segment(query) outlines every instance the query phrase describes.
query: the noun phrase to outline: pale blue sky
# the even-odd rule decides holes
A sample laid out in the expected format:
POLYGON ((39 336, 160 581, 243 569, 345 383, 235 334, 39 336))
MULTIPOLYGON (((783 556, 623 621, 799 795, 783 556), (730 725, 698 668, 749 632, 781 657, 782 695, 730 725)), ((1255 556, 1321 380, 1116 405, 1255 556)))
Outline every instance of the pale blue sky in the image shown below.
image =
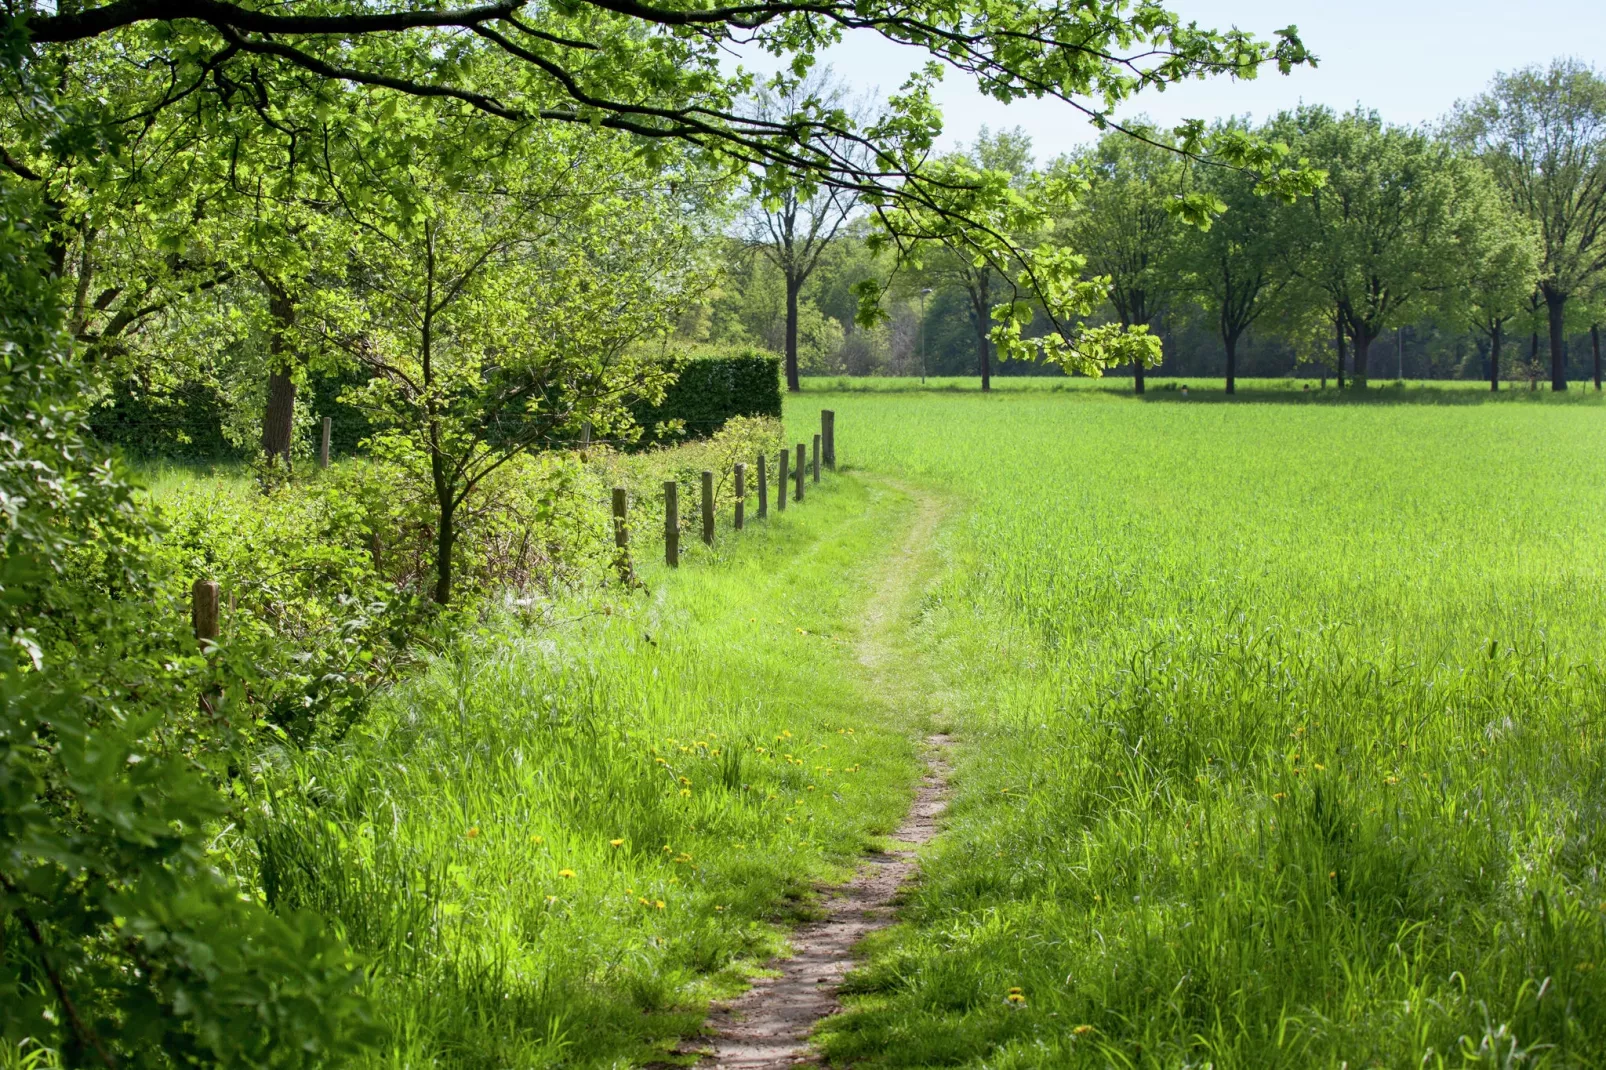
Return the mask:
MULTIPOLYGON (((1566 55, 1606 69, 1606 0, 1557 0, 1532 6, 1507 0, 1468 0, 1462 4, 1413 0, 1352 0, 1343 4, 1308 0, 1172 0, 1171 8, 1203 25, 1221 28, 1236 25, 1263 37, 1292 23, 1321 61, 1317 70, 1302 69, 1285 78, 1272 71, 1249 83, 1219 79, 1187 84, 1141 98, 1122 114, 1145 113, 1165 126, 1185 118, 1251 113, 1258 119, 1304 101, 1347 110, 1358 103, 1376 109, 1391 121, 1410 124, 1432 121, 1447 112, 1456 101, 1479 93, 1495 73, 1566 55)), ((1057 102, 1026 101, 1007 106, 979 97, 958 73, 950 71, 939 94, 949 144, 970 142, 981 126, 1024 126, 1042 160, 1094 136, 1080 114, 1057 102)), ((892 93, 925 54, 892 45, 875 35, 860 35, 833 49, 827 57, 837 71, 859 86, 892 93)))

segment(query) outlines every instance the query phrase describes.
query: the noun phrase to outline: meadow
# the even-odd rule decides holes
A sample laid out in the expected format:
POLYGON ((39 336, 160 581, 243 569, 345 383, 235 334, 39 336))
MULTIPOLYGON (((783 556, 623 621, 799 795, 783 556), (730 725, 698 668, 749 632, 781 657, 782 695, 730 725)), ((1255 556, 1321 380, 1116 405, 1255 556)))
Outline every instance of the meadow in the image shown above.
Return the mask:
POLYGON ((1602 885, 1606 582, 1606 406, 1577 390, 1566 404, 1446 404, 1431 386, 1417 404, 1307 404, 1304 397, 1212 404, 1152 391, 1146 403, 1095 386, 1054 393, 1030 386, 983 396, 973 392, 809 393, 788 412, 800 431, 822 405, 836 410, 841 463, 945 493, 964 504, 944 536, 948 567, 921 607, 919 672, 960 746, 948 829, 929 852, 902 925, 874 939, 847 1013, 823 1023, 825 1051, 853 1065, 1026 1067, 1597 1066, 1606 1063, 1606 889, 1602 885))
MULTIPOLYGON (((610 586, 569 591, 539 613, 499 613, 430 652, 343 737, 268 747, 239 789, 250 794, 245 820, 219 832, 213 851, 281 914, 311 909, 341 930, 366 963, 374 1015, 364 1065, 394 1067, 618 1066, 697 1059, 673 1052, 698 1031, 709 998, 737 991, 751 972, 783 947, 785 926, 811 914, 815 886, 845 877, 859 856, 902 817, 917 763, 906 725, 867 681, 856 656, 865 572, 879 565, 883 536, 908 522, 910 497, 869 481, 827 479, 785 512, 734 537, 727 509, 713 550, 688 537, 680 570, 658 564, 661 534, 644 520, 636 534, 643 591, 610 586)), ((206 481, 169 470, 151 480, 157 499, 176 500, 206 481)), ((255 494, 245 475, 212 476, 224 496, 255 494)))

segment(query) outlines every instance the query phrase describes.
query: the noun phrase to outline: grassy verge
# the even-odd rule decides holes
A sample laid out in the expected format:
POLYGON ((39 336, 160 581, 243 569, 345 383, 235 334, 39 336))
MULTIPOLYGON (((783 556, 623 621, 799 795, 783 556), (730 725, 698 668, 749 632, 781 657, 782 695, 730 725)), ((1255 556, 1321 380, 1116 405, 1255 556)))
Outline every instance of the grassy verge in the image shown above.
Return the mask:
POLYGON ((1606 518, 1606 429, 1597 403, 1482 407, 1164 405, 1024 392, 1011 396, 811 396, 836 411, 840 455, 855 463, 948 487, 969 502, 949 575, 928 601, 921 635, 928 692, 951 694, 961 747, 950 827, 931 852, 902 926, 875 940, 850 1013, 827 1021, 822 1039, 835 1059, 868 1066, 1083 1067, 1591 1067, 1606 1064, 1606 677, 1599 637, 1606 632, 1606 518))
MULTIPOLYGON (((678 572, 648 563, 641 570, 650 594, 600 596, 561 607, 572 622, 552 630, 487 629, 470 636, 397 691, 342 745, 271 754, 261 783, 273 793, 240 849, 259 857, 267 896, 280 908, 310 907, 339 922, 372 962, 385 1039, 370 1062, 390 1066, 497 1067, 624 1065, 660 1056, 700 1021, 707 996, 729 989, 780 940, 775 923, 807 910, 813 882, 839 875, 871 838, 892 828, 907 803, 916 764, 911 740, 864 684, 850 647, 861 613, 865 570, 875 568, 912 506, 894 491, 841 476, 809 489, 807 502, 737 535, 722 528, 717 550, 691 549, 678 572)), ((644 529, 640 558, 657 557, 660 542, 644 529)))

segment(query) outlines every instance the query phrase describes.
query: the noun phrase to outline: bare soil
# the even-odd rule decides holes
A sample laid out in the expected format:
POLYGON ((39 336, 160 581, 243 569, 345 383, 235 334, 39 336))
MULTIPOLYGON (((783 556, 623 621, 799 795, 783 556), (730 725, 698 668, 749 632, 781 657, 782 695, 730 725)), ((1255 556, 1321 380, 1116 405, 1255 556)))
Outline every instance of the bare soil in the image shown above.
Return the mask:
MULTIPOLYGON (((712 1049, 700 1065, 711 1070, 758 1070, 820 1064, 808 1040, 817 1022, 840 1009, 837 991, 854 964, 854 948, 868 933, 893 923, 898 890, 917 873, 916 850, 937 834, 946 802, 948 736, 939 732, 924 736, 926 768, 911 808, 894 835, 894 850, 867 854, 855 877, 845 885, 822 889, 820 905, 825 918, 799 927, 791 936, 791 956, 768 964, 778 975, 759 979, 738 1000, 715 1008, 708 1021, 712 1049)), ((930 552, 932 537, 944 513, 941 501, 916 493, 919 509, 900 550, 888 555, 867 604, 857 655, 874 685, 884 693, 914 702, 914 691, 900 675, 894 630, 900 629, 923 568, 919 559, 930 552)))

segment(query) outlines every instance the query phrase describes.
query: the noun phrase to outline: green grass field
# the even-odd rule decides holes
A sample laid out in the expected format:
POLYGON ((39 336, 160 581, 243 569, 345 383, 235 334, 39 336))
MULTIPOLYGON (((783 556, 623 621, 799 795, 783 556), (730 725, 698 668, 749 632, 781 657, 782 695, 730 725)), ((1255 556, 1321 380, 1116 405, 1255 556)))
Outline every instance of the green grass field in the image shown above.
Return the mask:
POLYGON ((238 850, 261 865, 266 896, 280 909, 312 908, 337 922, 372 966, 380 1033, 368 1065, 394 1067, 628 1066, 658 1060, 699 1026, 708 997, 739 989, 744 975, 783 946, 784 925, 808 913, 815 884, 844 877, 860 853, 901 818, 917 767, 906 725, 868 684, 855 656, 864 572, 880 563, 879 540, 909 520, 909 497, 858 479, 812 486, 807 501, 733 539, 727 521, 717 550, 689 547, 677 573, 654 563, 661 546, 643 522, 637 556, 649 593, 604 592, 565 604, 561 627, 524 631, 507 624, 468 635, 394 692, 345 743, 271 753, 273 799, 238 850))
POLYGON ((1032 385, 996 393, 808 393, 788 410, 796 431, 809 429, 820 406, 836 409, 840 462, 949 493, 964 504, 945 535, 949 568, 923 605, 920 664, 960 740, 954 807, 900 927, 875 941, 849 1013, 826 1022, 822 1039, 833 1058, 876 1066, 1302 1067, 1606 1065, 1606 783, 1606 660, 1606 408, 1594 394, 1472 406, 1438 402, 1475 391, 1408 387, 1424 404, 1303 404, 1303 397, 1211 404, 1138 401, 1097 388, 1051 393, 1032 385))
MULTIPOLYGON (((818 1039, 838 1063, 888 1067, 1587 1067, 1606 1065, 1606 659, 1606 406, 1592 393, 1489 396, 1463 384, 1376 388, 1363 398, 1254 382, 1230 405, 1204 380, 1184 399, 1159 379, 1144 400, 1112 380, 1006 380, 994 395, 892 381, 873 391, 809 392, 789 402, 790 442, 812 435, 820 407, 835 409, 841 474, 737 537, 724 517, 716 551, 692 543, 678 572, 662 568, 655 521, 638 519, 635 547, 648 593, 590 592, 553 607, 556 628, 496 621, 429 659, 344 740, 266 753, 255 821, 218 839, 279 909, 313 908, 339 925, 369 962, 378 1017, 372 1067, 614 1067, 696 1061, 670 1052, 697 1032, 709 999, 736 991, 828 883, 899 822, 918 772, 917 741, 934 725, 956 736, 953 805, 897 927, 872 938, 844 1014, 824 1021, 818 1039), (901 542, 919 510, 936 504, 944 516, 933 564, 910 566, 901 542), (915 601, 890 614, 872 604, 886 576, 907 570, 915 601)), ((194 475, 154 472, 154 496, 188 493, 194 475)))

